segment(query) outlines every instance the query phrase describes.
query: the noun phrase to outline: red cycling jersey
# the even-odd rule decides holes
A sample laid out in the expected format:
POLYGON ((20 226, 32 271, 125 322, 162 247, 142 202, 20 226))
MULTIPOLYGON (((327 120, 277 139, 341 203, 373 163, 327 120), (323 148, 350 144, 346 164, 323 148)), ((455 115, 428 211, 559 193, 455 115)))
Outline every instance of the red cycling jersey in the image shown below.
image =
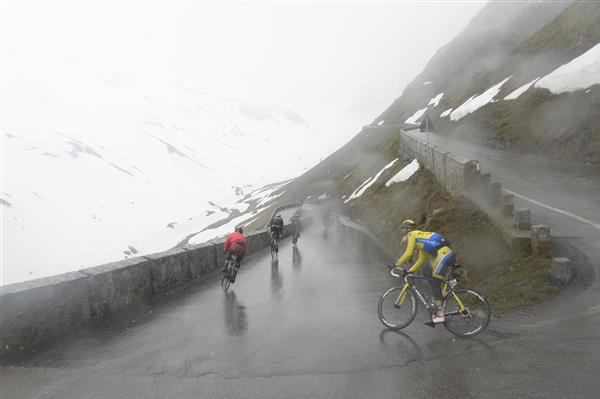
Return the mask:
POLYGON ((227 239, 224 245, 223 253, 227 253, 229 248, 236 253, 245 254, 247 250, 247 240, 242 234, 238 232, 233 232, 227 239))

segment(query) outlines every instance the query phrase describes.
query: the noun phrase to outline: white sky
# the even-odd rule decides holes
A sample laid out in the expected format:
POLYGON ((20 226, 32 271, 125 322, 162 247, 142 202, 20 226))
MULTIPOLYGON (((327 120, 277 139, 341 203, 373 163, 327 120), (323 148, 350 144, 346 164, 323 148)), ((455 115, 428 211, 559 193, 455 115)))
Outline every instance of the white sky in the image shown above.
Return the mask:
POLYGON ((133 77, 146 85, 182 83, 215 95, 275 103, 292 108, 319 127, 324 138, 339 146, 386 108, 421 70, 437 49, 456 35, 483 6, 485 2, 350 2, 240 3, 176 1, 24 1, 2 1, 2 60, 23 73, 42 74, 47 72, 47 64, 81 64, 82 69, 91 64, 126 78, 133 77))

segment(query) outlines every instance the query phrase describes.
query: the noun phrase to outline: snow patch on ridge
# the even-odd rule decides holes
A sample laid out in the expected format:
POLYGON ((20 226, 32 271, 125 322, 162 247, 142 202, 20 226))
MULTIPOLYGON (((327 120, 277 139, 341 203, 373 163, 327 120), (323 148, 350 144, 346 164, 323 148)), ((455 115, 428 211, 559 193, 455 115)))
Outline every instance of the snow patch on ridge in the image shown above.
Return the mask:
POLYGON ((526 84, 516 89, 505 97, 504 96, 504 100, 512 100, 517 98, 531 87, 534 83, 540 79, 540 77, 537 77, 537 78, 526 84))
POLYGON ((385 166, 373 177, 366 180, 353 192, 349 198, 343 202, 346 203, 353 199, 360 197, 369 188, 376 182, 383 172, 393 166, 398 160, 397 158, 385 166))
POLYGON ((512 75, 502 81, 493 86, 480 95, 474 95, 461 105, 453 111, 451 112, 450 117, 451 121, 456 121, 469 114, 484 106, 490 102, 497 95, 501 88, 512 76, 512 75))
POLYGON ((416 124, 418 119, 422 117, 425 112, 427 111, 428 107, 425 107, 425 108, 417 110, 413 115, 405 120, 405 123, 408 124, 416 124))
POLYGON ((419 162, 415 159, 403 168, 395 175, 385 183, 385 186, 388 187, 395 183, 403 182, 407 180, 419 169, 419 162))
POLYGON ((451 108, 445 111, 440 114, 440 117, 446 117, 450 115, 453 109, 454 108, 451 108))
POLYGON ((556 94, 564 92, 570 92, 586 88, 595 84, 600 84, 600 43, 595 46, 583 54, 568 63, 561 66, 535 83, 536 87, 545 88, 556 94))
POLYGON ((433 109, 434 108, 438 106, 440 101, 444 94, 443 92, 437 95, 429 101, 428 105, 433 105, 433 109))

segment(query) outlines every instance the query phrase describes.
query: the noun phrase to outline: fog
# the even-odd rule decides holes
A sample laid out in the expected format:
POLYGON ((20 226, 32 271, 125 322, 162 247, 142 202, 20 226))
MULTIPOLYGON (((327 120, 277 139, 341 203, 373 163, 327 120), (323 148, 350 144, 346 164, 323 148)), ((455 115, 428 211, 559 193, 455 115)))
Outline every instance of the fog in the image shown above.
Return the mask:
POLYGON ((206 228, 217 220, 248 211, 248 203, 241 203, 243 195, 258 202, 257 209, 230 222, 246 222, 277 199, 261 186, 294 178, 337 149, 385 109, 420 71, 434 52, 461 30, 484 3, 272 3, 136 2, 10 1, 2 3, 0 136, 2 141, 2 285, 172 248, 186 237, 209 239, 230 230, 206 228))
POLYGON ((384 2, 337 2, 325 4, 303 3, 220 3, 180 1, 70 2, 8 1, 3 6, 3 62, 7 68, 3 77, 10 82, 17 75, 43 75, 52 80, 52 70, 74 64, 84 68, 92 65, 123 80, 131 79, 144 84, 183 84, 214 95, 274 103, 288 106, 321 129, 320 139, 331 144, 326 149, 338 146, 381 112, 421 70, 435 51, 463 28, 485 2, 384 2))

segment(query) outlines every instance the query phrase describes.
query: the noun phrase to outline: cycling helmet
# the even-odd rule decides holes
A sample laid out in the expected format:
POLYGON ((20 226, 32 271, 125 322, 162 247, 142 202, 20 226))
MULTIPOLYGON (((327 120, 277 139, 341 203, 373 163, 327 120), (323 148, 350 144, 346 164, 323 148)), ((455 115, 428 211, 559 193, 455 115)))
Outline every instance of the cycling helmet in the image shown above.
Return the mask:
POLYGON ((405 220, 401 224, 403 232, 404 231, 410 231, 416 229, 416 224, 413 220, 409 219, 405 220))
POLYGON ((235 230, 235 231, 241 233, 239 234, 243 234, 243 228, 241 227, 237 227, 235 230))

